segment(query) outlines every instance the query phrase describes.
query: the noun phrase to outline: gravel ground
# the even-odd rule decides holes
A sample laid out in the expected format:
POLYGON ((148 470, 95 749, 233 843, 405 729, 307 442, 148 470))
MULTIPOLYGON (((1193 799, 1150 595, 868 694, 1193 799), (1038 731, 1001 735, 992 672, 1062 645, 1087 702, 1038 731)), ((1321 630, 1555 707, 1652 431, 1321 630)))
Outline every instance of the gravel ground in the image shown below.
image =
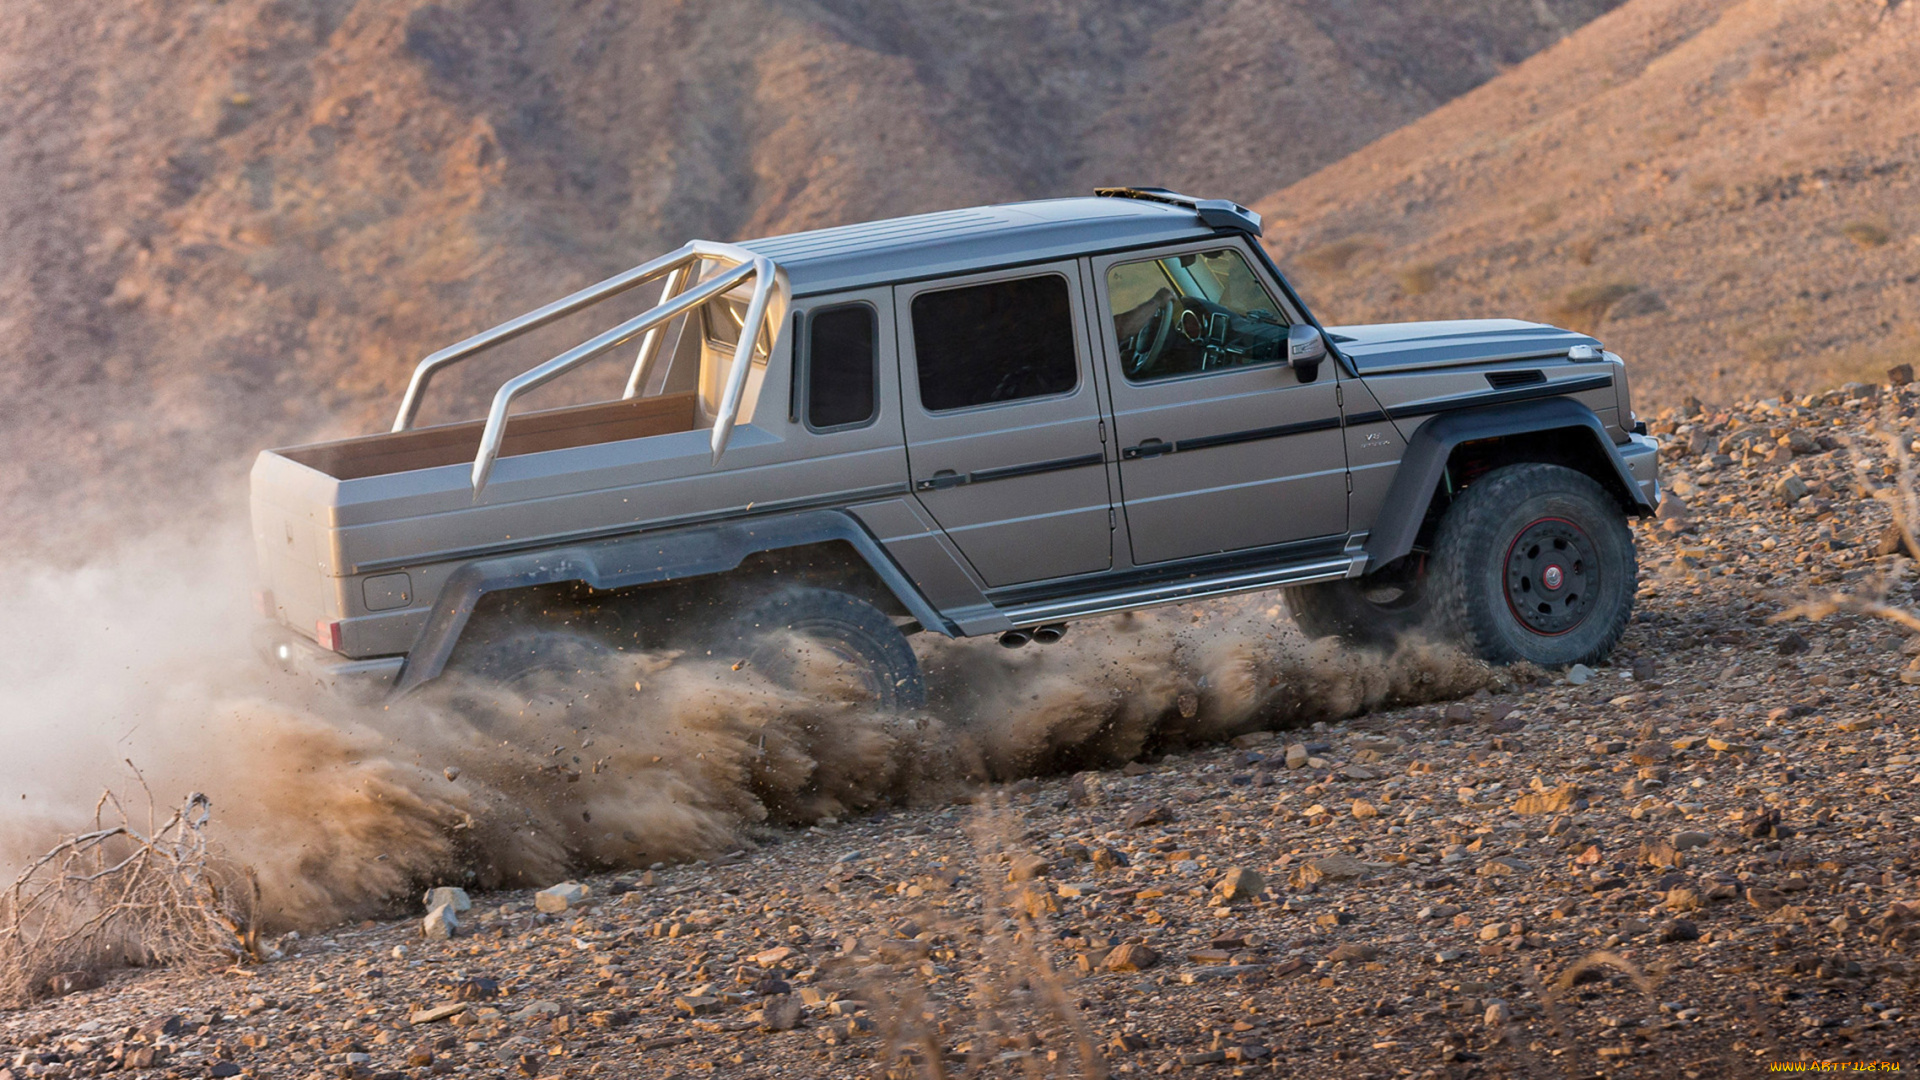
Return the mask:
POLYGON ((1660 520, 1637 525, 1644 569, 1637 616, 1610 666, 1513 677, 1472 699, 1272 733, 1108 771, 1002 785, 959 803, 743 837, 745 849, 711 861, 587 879, 584 900, 508 893, 477 896, 451 941, 426 941, 418 917, 283 939, 284 959, 217 976, 135 971, 0 1019, 0 1080, 126 1070, 165 1077, 497 1075, 679 1077, 1160 1074, 1730 1076, 1798 1060, 1920 1063, 1913 1018, 1920 940, 1920 753, 1911 703, 1920 692, 1920 648, 1897 623, 1851 610, 1782 623, 1773 617, 1829 590, 1911 604, 1912 575, 1889 532, 1905 455, 1868 429, 1877 422, 1912 436, 1920 394, 1853 386, 1818 398, 1656 421, 1674 494, 1660 520))

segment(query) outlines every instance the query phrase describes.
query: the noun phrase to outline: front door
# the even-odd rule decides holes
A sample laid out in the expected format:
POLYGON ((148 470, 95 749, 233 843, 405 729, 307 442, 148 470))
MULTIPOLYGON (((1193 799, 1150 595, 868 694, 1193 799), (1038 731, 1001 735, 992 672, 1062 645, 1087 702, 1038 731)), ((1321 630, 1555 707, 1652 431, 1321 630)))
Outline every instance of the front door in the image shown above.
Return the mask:
POLYGON ((896 288, 903 406, 914 493, 990 588, 1108 569, 1112 560, 1111 506, 1099 395, 1076 264, 1066 262, 896 288))
POLYGON ((1337 392, 1338 365, 1329 358, 1313 381, 1306 381, 1286 364, 1286 331, 1299 314, 1288 309, 1239 243, 1215 241, 1166 252, 1103 257, 1093 262, 1100 295, 1123 505, 1134 563, 1143 564, 1344 535, 1347 517, 1346 459, 1337 392))

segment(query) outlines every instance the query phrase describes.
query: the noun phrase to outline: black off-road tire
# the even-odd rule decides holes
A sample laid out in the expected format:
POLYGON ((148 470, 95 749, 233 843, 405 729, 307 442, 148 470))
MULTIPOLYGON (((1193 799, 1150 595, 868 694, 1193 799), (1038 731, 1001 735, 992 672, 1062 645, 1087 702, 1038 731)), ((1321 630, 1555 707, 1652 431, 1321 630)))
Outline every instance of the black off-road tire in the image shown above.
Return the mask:
POLYGON ((1425 553, 1410 556, 1384 575, 1311 584, 1285 589, 1286 603, 1296 625, 1311 640, 1331 636, 1355 645, 1389 647, 1405 637, 1421 630, 1431 621, 1432 609, 1425 583, 1425 553))
POLYGON ((1490 471, 1468 487, 1441 518, 1425 582, 1435 631, 1493 663, 1525 661, 1552 668, 1604 660, 1622 637, 1631 615, 1637 587, 1637 557, 1633 537, 1619 502, 1592 477, 1562 466, 1526 462, 1490 471))
POLYGON ((1479 657, 1499 664, 1525 660, 1547 667, 1596 662, 1611 653, 1630 619, 1637 582, 1637 559, 1632 535, 1617 501, 1597 481, 1577 471, 1556 465, 1524 463, 1493 470, 1468 487, 1442 517, 1431 552, 1412 556, 1378 575, 1291 588, 1285 595, 1296 623, 1309 638, 1333 636, 1357 645, 1389 646, 1417 632, 1457 642, 1479 657), (1562 584, 1547 590, 1526 571, 1558 566, 1562 584), (1555 550, 1582 556, 1555 561, 1555 550), (1539 554, 1529 557, 1535 541, 1544 541, 1539 554))
POLYGON ((572 704, 613 686, 606 667, 615 651, 599 639, 577 632, 524 627, 475 641, 462 641, 449 661, 446 672, 505 689, 513 694, 530 700, 537 697, 558 704, 572 704))
POLYGON ((835 590, 805 586, 787 587, 750 606, 735 622, 730 646, 733 652, 777 684, 793 686, 798 659, 791 650, 817 644, 848 665, 877 704, 892 711, 924 707, 927 691, 920 665, 906 637, 882 611, 861 598, 835 590))

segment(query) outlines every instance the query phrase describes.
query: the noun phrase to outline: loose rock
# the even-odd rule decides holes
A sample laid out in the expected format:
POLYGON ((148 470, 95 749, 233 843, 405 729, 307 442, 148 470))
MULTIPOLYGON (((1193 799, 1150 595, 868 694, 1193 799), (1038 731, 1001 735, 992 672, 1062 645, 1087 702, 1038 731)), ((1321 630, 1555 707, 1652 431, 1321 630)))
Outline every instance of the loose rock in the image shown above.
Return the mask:
POLYGON ((557 914, 579 905, 587 899, 590 894, 589 888, 577 882, 564 882, 535 893, 535 906, 538 911, 557 914))

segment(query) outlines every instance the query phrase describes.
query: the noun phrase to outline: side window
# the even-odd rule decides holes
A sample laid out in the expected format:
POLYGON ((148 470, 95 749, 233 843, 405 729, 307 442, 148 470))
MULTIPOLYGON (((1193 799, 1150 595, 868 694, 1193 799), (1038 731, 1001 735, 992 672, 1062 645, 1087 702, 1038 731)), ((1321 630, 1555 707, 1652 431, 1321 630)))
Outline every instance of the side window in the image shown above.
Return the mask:
MULTIPOLYGON (((737 345, 746 314, 747 302, 729 297, 707 302, 701 308, 703 335, 708 345, 715 350, 729 355, 737 345)), ((755 343, 754 360, 764 363, 766 359, 766 343, 764 337, 755 343)))
POLYGON ((876 415, 877 356, 876 351, 877 322, 874 310, 866 304, 849 304, 813 311, 808 318, 807 371, 807 422, 812 428, 829 428, 865 423, 876 415))
POLYGON ((1139 382, 1281 362, 1284 358, 1289 325, 1280 308, 1238 250, 1229 248, 1116 265, 1108 271, 1109 306, 1119 344, 1123 374, 1131 381, 1139 382))
POLYGON ((1070 392, 1078 383, 1078 363, 1068 281, 1059 275, 1046 275, 922 293, 912 301, 911 312, 921 400, 926 410, 935 412, 1070 392))

